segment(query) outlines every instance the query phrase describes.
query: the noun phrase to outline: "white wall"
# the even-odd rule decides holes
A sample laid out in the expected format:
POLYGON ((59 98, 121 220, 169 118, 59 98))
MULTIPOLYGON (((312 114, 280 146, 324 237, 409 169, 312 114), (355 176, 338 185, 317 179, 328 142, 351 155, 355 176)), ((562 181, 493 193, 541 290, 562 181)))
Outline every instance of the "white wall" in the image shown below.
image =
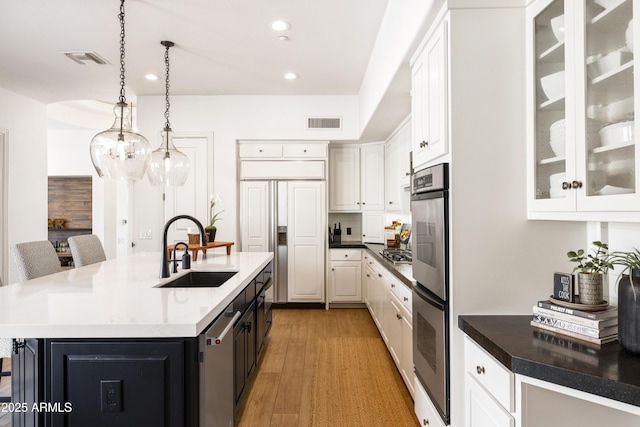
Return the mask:
MULTIPOLYGON (((47 118, 45 105, 26 97, 0 88, 0 128, 7 132, 6 146, 7 164, 7 202, 7 228, 5 248, 15 243, 47 239, 47 155, 46 134, 47 118)), ((12 256, 7 249, 4 263, 6 270, 3 274, 3 283, 17 282, 18 278, 12 256)))

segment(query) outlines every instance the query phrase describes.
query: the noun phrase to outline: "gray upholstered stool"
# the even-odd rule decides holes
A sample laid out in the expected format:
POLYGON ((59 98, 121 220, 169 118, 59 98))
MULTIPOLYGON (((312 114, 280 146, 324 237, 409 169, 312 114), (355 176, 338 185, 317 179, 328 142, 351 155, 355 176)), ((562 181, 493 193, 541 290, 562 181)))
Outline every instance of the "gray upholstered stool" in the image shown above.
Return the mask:
POLYGON ((68 238, 68 242, 75 266, 79 267, 107 260, 106 259, 105 252, 99 238, 95 235, 80 235, 68 238))
POLYGON ((38 241, 14 244, 11 249, 13 253, 20 280, 24 281, 59 272, 61 271, 61 265, 52 243, 46 240, 44 241, 38 241))

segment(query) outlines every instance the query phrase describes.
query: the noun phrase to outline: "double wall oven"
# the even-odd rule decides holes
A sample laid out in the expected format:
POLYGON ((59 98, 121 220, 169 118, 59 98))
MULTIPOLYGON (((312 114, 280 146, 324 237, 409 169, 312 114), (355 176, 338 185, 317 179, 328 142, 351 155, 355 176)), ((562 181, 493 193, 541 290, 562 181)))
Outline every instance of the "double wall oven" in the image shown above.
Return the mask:
POLYGON ((448 197, 449 185, 449 164, 443 163, 416 172, 412 175, 411 184, 412 250, 412 264, 413 276, 417 283, 413 289, 413 355, 416 376, 421 383, 445 422, 449 425, 450 405, 449 334, 449 290, 448 235, 449 201, 448 197))

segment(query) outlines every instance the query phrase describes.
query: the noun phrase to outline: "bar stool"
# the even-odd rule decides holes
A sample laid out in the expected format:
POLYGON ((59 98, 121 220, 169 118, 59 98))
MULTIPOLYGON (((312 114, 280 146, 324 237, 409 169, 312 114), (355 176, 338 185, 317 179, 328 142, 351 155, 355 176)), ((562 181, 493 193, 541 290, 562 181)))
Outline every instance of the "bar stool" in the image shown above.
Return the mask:
POLYGON ((37 241, 15 244, 11 247, 18 272, 21 281, 33 279, 46 275, 56 273, 61 271, 60 262, 53 246, 48 240, 43 241, 37 241))
POLYGON ((75 267, 79 267, 107 260, 106 259, 105 252, 97 235, 80 235, 68 238, 69 247, 72 255, 75 267))

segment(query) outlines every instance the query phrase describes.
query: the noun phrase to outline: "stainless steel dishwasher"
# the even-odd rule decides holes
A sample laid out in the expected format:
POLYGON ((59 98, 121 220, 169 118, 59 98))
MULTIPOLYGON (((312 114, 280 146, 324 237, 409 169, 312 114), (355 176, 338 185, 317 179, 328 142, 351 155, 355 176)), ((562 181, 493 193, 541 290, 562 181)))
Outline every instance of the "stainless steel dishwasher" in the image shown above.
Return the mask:
POLYGON ((234 379, 233 374, 234 370, 233 339, 233 324, 242 316, 240 311, 234 312, 230 305, 214 322, 208 329, 199 336, 200 368, 200 427, 234 427, 234 389, 233 385, 234 379))

